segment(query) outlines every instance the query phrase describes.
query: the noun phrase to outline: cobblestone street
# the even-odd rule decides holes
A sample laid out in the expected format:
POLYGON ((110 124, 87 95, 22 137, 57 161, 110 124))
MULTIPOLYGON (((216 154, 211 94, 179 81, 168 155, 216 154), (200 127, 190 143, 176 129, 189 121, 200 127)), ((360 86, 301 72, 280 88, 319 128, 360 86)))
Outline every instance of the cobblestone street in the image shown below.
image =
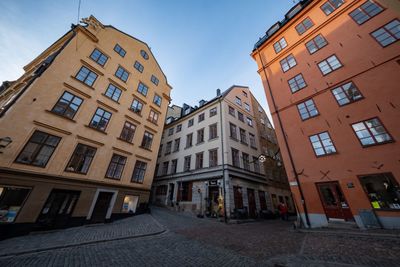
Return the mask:
POLYGON ((290 223, 278 221, 265 221, 252 223, 227 225, 210 219, 200 219, 159 208, 152 208, 152 215, 142 215, 110 224, 73 228, 51 233, 42 233, 0 241, 0 266, 278 266, 400 266, 400 239, 395 237, 365 236, 358 235, 346 236, 340 234, 304 233, 292 231, 290 223), (40 249, 34 253, 33 249, 40 249), (123 234, 125 228, 127 233, 123 234))

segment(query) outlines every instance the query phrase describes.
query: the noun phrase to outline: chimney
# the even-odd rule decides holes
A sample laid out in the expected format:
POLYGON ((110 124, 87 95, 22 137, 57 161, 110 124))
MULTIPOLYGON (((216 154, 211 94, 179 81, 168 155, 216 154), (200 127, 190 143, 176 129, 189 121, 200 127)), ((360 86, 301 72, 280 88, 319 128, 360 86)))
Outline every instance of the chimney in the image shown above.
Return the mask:
POLYGON ((216 90, 217 96, 220 96, 221 94, 221 90, 219 89, 216 90))

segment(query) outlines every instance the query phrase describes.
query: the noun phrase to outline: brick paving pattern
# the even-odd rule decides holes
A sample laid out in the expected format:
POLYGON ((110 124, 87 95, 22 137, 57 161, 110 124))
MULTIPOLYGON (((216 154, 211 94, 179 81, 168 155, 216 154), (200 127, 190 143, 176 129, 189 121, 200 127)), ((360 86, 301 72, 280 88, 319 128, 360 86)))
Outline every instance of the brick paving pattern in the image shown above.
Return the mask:
MULTIPOLYGON (((153 208, 152 215, 167 231, 157 235, 96 243, 56 249, 50 249, 45 251, 14 256, 6 256, 0 257, 0 266, 178 266, 272 266, 276 267, 313 266, 327 266, 331 267, 346 266, 400 266, 400 239, 393 237, 376 237, 349 235, 314 233, 303 233, 292 231, 290 223, 278 221, 267 221, 235 225, 226 225, 215 220, 194 218, 159 208, 153 208)), ((135 220, 129 221, 124 220, 109 225, 88 227, 80 227, 80 231, 95 231, 101 235, 102 227, 117 228, 141 228, 135 220)), ((17 238, 22 242, 28 241, 35 243, 36 239, 45 242, 46 238, 38 235, 17 238)), ((68 234, 72 229, 46 234, 48 239, 50 235, 57 235, 61 238, 61 233, 68 234)), ((143 216, 143 221, 151 222, 150 215, 142 215, 133 218, 139 219, 143 216)), ((0 252, 6 245, 10 240, 0 241, 0 252)), ((17 239, 11 239, 16 248, 17 239)), ((154 223, 155 227, 161 227, 154 223)))

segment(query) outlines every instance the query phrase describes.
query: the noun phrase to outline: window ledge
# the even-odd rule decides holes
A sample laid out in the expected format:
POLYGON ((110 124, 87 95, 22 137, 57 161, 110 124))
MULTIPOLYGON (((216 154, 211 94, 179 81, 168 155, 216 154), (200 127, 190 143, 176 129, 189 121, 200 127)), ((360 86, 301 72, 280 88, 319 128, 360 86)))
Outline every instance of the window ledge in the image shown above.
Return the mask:
POLYGON ((159 125, 155 122, 149 119, 146 120, 148 121, 154 125, 157 126, 159 125))
POLYGON ((95 89, 94 87, 87 84, 79 80, 75 77, 71 75, 70 77, 74 80, 78 82, 88 88, 92 90, 96 90, 95 89))
POLYGON ((103 178, 116 181, 121 181, 121 176, 120 178, 108 177, 106 176, 103 178))
POLYGON ((138 113, 133 110, 134 109, 128 108, 129 111, 142 118, 142 117, 141 113, 138 113))
POLYGON ((218 139, 219 137, 217 135, 217 137, 207 140, 209 141, 213 141, 218 139))
POLYGON ((139 184, 143 184, 143 180, 142 182, 136 181, 131 181, 133 180, 129 181, 132 183, 139 184))
POLYGON ((139 146, 139 148, 152 152, 152 150, 148 148, 142 147, 144 146, 139 146))
POLYGON ((54 115, 69 121, 75 123, 76 123, 76 121, 72 119, 62 115, 54 112, 50 110, 45 110, 46 112, 54 115))
POLYGON ((119 140, 123 142, 127 143, 131 145, 134 145, 133 142, 128 141, 123 139, 119 137, 117 137, 117 140, 119 140))
POLYGON ((105 135, 107 135, 107 133, 106 132, 90 126, 89 125, 85 125, 85 127, 89 128, 100 133, 101 133, 105 135))
POLYGON ((241 144, 248 146, 248 143, 246 142, 240 141, 241 144))
POLYGON ((120 104, 120 102, 113 99, 106 95, 107 94, 102 93, 101 95, 114 102, 115 103, 120 104))
POLYGON ((198 145, 201 145, 205 143, 205 141, 200 142, 196 143, 196 147, 198 145))
POLYGON ((367 148, 377 146, 383 145, 391 143, 395 143, 395 141, 393 140, 389 140, 391 141, 387 141, 373 144, 369 145, 362 145, 363 148, 367 148))
POLYGON ((238 139, 231 136, 230 135, 230 139, 235 141, 238 142, 239 140, 238 139))
POLYGON ((253 146, 250 146, 251 148, 257 150, 257 147, 253 146))

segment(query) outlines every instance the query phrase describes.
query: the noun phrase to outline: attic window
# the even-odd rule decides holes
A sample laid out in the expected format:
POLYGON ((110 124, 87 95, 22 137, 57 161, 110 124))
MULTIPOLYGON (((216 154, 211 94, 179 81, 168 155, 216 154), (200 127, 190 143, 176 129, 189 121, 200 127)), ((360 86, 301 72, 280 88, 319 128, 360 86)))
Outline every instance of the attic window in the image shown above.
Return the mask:
POLYGON ((289 19, 293 17, 295 15, 301 10, 302 6, 303 5, 299 4, 290 11, 286 14, 286 18, 289 19))
POLYGON ((275 25, 270 28, 267 32, 268 36, 270 36, 274 33, 280 28, 279 23, 276 23, 275 25))
POLYGON ((142 57, 146 60, 150 59, 149 58, 149 56, 147 52, 143 50, 141 50, 140 53, 142 57))

